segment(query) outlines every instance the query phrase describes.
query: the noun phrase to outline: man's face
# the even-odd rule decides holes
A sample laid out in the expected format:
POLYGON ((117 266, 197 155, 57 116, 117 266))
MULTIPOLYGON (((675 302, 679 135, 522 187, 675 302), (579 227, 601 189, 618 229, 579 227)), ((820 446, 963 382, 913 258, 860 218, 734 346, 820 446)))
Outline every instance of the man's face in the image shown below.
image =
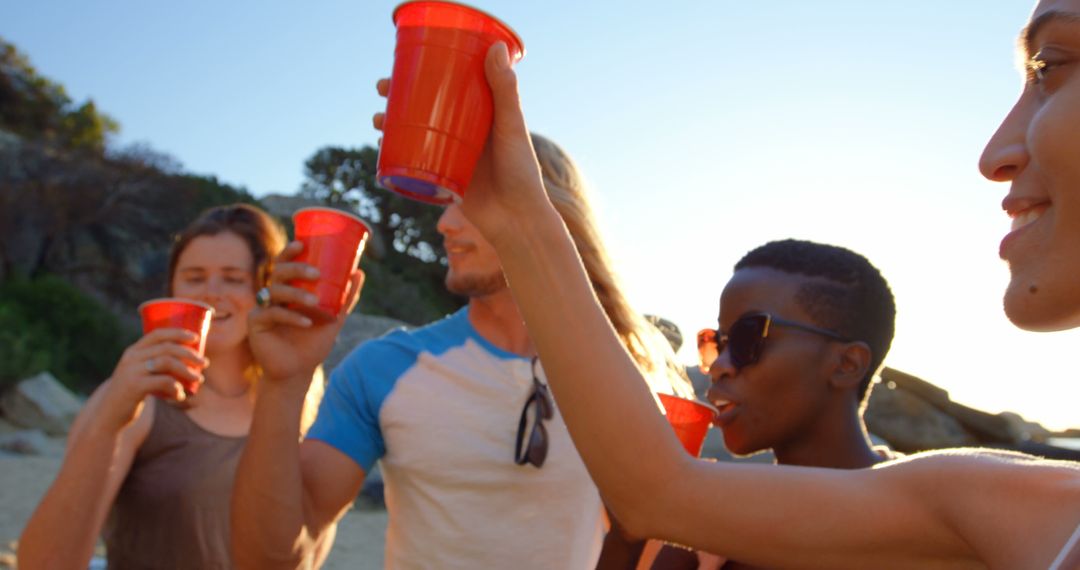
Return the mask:
MULTIPOLYGON (((819 334, 774 323, 769 330, 757 362, 737 368, 733 365, 730 350, 724 349, 708 371, 712 381, 707 399, 721 411, 714 424, 722 429, 726 447, 734 454, 745 455, 780 446, 810 434, 813 424, 828 407, 831 339, 819 334)), ((795 303, 796 292, 807 278, 767 268, 746 268, 736 272, 722 292, 718 324, 720 334, 728 334, 739 317, 758 312, 768 313, 774 317, 809 325, 815 325, 808 314, 795 303)))
POLYGON ((449 266, 445 281, 447 289, 453 293, 470 297, 481 297, 503 291, 507 286, 500 262, 493 246, 484 239, 479 232, 466 218, 457 204, 452 204, 446 207, 437 224, 437 229, 443 237, 449 266))

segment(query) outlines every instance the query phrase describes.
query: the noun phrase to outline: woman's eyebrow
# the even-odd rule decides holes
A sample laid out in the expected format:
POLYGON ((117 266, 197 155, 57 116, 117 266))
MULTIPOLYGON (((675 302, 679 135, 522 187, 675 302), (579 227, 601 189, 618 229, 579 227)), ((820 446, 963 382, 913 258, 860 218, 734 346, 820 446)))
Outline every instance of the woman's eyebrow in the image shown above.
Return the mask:
POLYGON ((1072 12, 1058 11, 1049 11, 1035 18, 1021 31, 1019 43, 1025 51, 1025 58, 1033 55, 1034 49, 1034 42, 1040 31, 1048 25, 1053 24, 1064 24, 1075 25, 1080 24, 1080 14, 1072 12))

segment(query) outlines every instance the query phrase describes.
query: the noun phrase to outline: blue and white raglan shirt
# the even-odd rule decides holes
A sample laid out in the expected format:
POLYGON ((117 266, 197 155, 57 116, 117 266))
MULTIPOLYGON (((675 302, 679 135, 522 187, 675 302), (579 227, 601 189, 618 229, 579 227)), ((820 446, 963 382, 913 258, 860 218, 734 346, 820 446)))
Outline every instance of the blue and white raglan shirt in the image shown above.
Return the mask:
MULTIPOLYGON (((360 345, 334 370, 317 419, 307 436, 331 445, 353 459, 367 474, 380 459, 389 516, 385 557, 385 568, 552 569, 592 569, 598 559, 604 532, 600 497, 573 445, 560 414, 544 424, 550 439, 547 459, 541 468, 515 465, 514 453, 519 417, 532 388, 532 360, 501 350, 480 336, 469 321, 467 307, 438 322, 410 332, 399 330, 360 345)), ((539 381, 547 383, 541 368, 537 366, 539 381)))

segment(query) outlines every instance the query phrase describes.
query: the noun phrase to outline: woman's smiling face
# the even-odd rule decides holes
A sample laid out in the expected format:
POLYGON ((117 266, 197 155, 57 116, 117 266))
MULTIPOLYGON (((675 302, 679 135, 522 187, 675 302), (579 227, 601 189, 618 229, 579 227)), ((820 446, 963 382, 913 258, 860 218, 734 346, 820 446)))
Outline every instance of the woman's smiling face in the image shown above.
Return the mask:
POLYGON ((1037 6, 1020 42, 1027 78, 1020 97, 988 144, 980 161, 980 169, 988 179, 1012 183, 1002 206, 1013 220, 1012 230, 1001 243, 1000 256, 1009 263, 1011 278, 1004 299, 1006 313, 1016 325, 1029 330, 1058 330, 1080 326, 1080 206, 1080 0, 1042 0, 1037 6))
POLYGON ((213 319, 207 339, 206 351, 208 355, 241 346, 248 336, 247 315, 255 307, 254 266, 253 255, 245 240, 233 232, 225 231, 212 235, 201 235, 191 240, 179 255, 172 284, 172 292, 175 296, 197 300, 213 306, 215 310, 213 319))

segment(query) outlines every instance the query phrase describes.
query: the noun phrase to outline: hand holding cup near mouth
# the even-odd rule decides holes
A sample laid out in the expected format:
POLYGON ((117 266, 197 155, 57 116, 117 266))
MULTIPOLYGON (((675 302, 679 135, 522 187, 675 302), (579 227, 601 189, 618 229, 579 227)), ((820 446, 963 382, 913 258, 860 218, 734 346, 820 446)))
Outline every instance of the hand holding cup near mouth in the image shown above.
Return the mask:
MULTIPOLYGON (((161 298, 148 301, 140 305, 138 309, 142 320, 143 334, 147 335, 156 330, 167 328, 183 329, 196 335, 196 339, 181 344, 190 348, 202 359, 205 354, 205 346, 214 310, 210 305, 191 300, 176 298, 161 298)), ((170 372, 182 386, 187 397, 198 393, 201 382, 170 372)), ((166 362, 150 358, 143 364, 150 373, 162 372, 166 362)), ((202 366, 185 360, 184 365, 192 375, 201 377, 202 366)), ((155 394, 168 399, 169 394, 155 394)))

